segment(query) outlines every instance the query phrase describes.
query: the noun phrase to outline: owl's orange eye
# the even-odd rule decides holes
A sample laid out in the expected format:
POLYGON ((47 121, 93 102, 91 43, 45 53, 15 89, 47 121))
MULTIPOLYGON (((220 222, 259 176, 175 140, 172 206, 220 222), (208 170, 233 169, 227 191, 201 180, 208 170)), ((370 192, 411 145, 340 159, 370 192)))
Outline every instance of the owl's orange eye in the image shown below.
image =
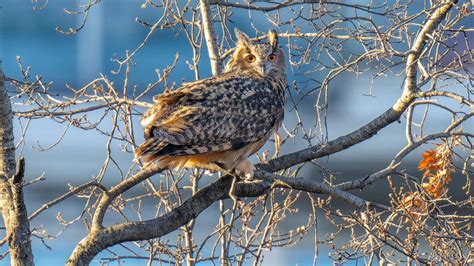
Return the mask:
POLYGON ((251 63, 255 62, 256 61, 256 57, 253 55, 248 55, 246 58, 247 61, 251 63))
POLYGON ((268 57, 268 60, 272 62, 275 62, 277 58, 278 57, 274 54, 270 54, 268 57))

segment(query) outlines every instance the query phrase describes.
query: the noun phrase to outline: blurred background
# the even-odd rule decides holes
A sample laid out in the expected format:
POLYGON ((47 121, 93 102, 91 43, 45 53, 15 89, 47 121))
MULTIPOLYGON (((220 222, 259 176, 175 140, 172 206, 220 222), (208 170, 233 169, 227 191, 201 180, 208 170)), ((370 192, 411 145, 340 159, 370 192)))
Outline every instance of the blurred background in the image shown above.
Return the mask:
MULTIPOLYGON (((134 50, 143 40, 149 30, 135 22, 136 18, 154 21, 154 9, 141 9, 141 1, 118 0, 102 2, 91 10, 86 26, 76 34, 67 36, 54 30, 59 27, 64 30, 81 25, 82 17, 64 14, 63 8, 75 10, 83 1, 50 1, 44 9, 38 10, 45 2, 2 0, 0 4, 0 58, 6 77, 21 78, 17 62, 18 55, 25 66, 31 66, 31 75, 42 75, 46 81, 53 81, 53 90, 59 94, 65 91, 66 84, 79 89, 102 73, 120 85, 124 77, 111 74, 118 67, 111 59, 116 56, 123 57, 126 50, 134 50)), ((53 145, 67 127, 48 120, 37 120, 32 122, 25 140, 26 145, 22 155, 26 158, 27 179, 33 179, 45 173, 46 180, 25 189, 27 208, 31 212, 44 203, 67 191, 67 184, 80 185, 95 176, 105 157, 105 138, 94 132, 71 129, 58 146, 45 152, 39 149, 53 145)), ((399 96, 404 79, 394 76, 372 85, 370 73, 359 77, 346 75, 338 78, 331 85, 327 128, 329 140, 351 132, 374 118, 391 106, 399 96)), ((394 123, 372 138, 350 149, 320 160, 318 164, 332 171, 340 181, 360 178, 384 168, 406 143, 404 135, 405 123, 394 123)), ((179 84, 184 81, 193 81, 194 75, 185 62, 192 59, 192 52, 185 38, 170 31, 158 31, 151 38, 148 44, 134 56, 130 82, 141 90, 156 79, 156 69, 162 69, 173 62, 176 53, 180 54, 180 60, 170 79, 179 84)), ((37 265, 61 265, 84 234, 84 224, 76 223, 59 238, 42 243, 37 239, 33 240, 37 265)), ((313 264, 314 236, 310 232, 303 241, 290 248, 275 249, 266 253, 265 265, 302 265, 313 264)), ((54 215, 60 210, 63 217, 71 218, 78 214, 78 209, 73 208, 74 200, 68 200, 38 217, 31 225, 36 228, 44 227, 52 235, 59 233, 60 228, 54 215)), ((379 184, 357 193, 361 197, 383 203, 387 201, 387 188, 384 181, 379 184)), ((306 224, 310 206, 304 202, 299 202, 300 211, 286 222, 290 227, 306 224)), ((429 130, 437 130, 450 123, 450 117, 437 110, 431 113, 429 130)), ((420 153, 429 148, 424 147, 406 158, 403 168, 415 176, 421 176, 416 167, 420 153)), ((254 37, 244 11, 234 17, 234 25, 254 37)), ((213 206, 199 217, 197 226, 211 230, 209 216, 219 207, 213 206)), ((314 108, 310 103, 299 107, 305 121, 314 121, 314 108)), ((321 176, 319 167, 305 167, 303 176, 320 180, 321 176)), ((306 141, 298 140, 292 145, 284 145, 283 153, 295 151, 308 145, 306 141)), ((205 54, 200 63, 201 77, 211 76, 209 62, 205 54)), ((319 263, 324 264, 331 262, 328 249, 323 247, 319 252, 319 263)), ((320 219, 321 236, 334 230, 328 223, 320 219)), ((449 185, 454 192, 466 182, 461 177, 449 185)), ((288 106, 285 123, 293 124, 296 118, 288 106)), ((105 184, 115 184, 113 171, 106 176, 105 184)), ((289 79, 297 79, 298 69, 289 69, 289 79)), ((131 158, 130 154, 125 154, 118 160, 128 165, 131 158)), ((127 261, 124 265, 143 265, 143 261, 127 261)), ((321 74, 311 73, 304 77, 322 79, 321 74)), ((463 130, 472 132, 474 128, 472 123, 463 130)), ((20 132, 20 125, 15 123, 16 137, 20 132)), ((253 23, 266 23, 264 16, 260 22, 256 18, 253 23)), ((161 87, 155 94, 161 93, 161 87)))

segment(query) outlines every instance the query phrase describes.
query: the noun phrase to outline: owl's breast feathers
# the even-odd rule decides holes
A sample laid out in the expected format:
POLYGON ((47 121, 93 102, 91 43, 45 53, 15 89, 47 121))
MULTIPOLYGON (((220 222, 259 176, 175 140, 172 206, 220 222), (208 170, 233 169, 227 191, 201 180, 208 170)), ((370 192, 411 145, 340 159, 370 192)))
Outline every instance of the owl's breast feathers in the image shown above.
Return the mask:
POLYGON ((233 73, 210 78, 187 84, 172 92, 162 94, 154 97, 155 105, 144 113, 141 123, 144 128, 146 141, 136 149, 136 158, 141 158, 146 162, 158 160, 165 168, 180 167, 198 167, 214 170, 223 169, 230 170, 238 163, 257 151, 266 141, 272 133, 276 131, 282 122, 284 113, 284 87, 277 82, 250 75, 244 76, 233 73))

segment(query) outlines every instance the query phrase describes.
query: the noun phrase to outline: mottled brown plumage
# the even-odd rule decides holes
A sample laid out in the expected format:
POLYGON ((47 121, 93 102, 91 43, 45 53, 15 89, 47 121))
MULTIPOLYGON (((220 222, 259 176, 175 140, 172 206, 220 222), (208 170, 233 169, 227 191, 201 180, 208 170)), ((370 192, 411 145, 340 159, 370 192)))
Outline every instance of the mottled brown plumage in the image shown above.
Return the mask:
POLYGON ((155 96, 153 107, 146 111, 141 121, 145 134, 146 141, 137 148, 136 157, 145 161, 159 164, 161 168, 191 167, 207 169, 213 171, 235 171, 248 177, 253 176, 253 168, 247 158, 259 150, 273 133, 277 130, 283 121, 285 90, 287 82, 284 52, 278 46, 277 34, 272 31, 267 35, 268 43, 254 43, 243 33, 236 30, 238 41, 236 49, 221 75, 186 84, 174 91, 155 96))

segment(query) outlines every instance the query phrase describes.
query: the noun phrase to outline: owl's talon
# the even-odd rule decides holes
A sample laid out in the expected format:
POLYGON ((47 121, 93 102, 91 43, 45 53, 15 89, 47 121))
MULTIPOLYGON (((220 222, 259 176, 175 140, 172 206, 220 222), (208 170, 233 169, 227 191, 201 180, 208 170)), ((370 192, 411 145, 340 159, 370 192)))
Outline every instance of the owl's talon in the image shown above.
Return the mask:
POLYGON ((246 173, 248 174, 245 174, 244 179, 247 181, 252 181, 254 176, 254 175, 250 173, 246 173))
POLYGON ((245 181, 249 181, 253 180, 255 168, 247 158, 246 160, 239 162, 235 168, 235 171, 237 175, 242 176, 245 181))

